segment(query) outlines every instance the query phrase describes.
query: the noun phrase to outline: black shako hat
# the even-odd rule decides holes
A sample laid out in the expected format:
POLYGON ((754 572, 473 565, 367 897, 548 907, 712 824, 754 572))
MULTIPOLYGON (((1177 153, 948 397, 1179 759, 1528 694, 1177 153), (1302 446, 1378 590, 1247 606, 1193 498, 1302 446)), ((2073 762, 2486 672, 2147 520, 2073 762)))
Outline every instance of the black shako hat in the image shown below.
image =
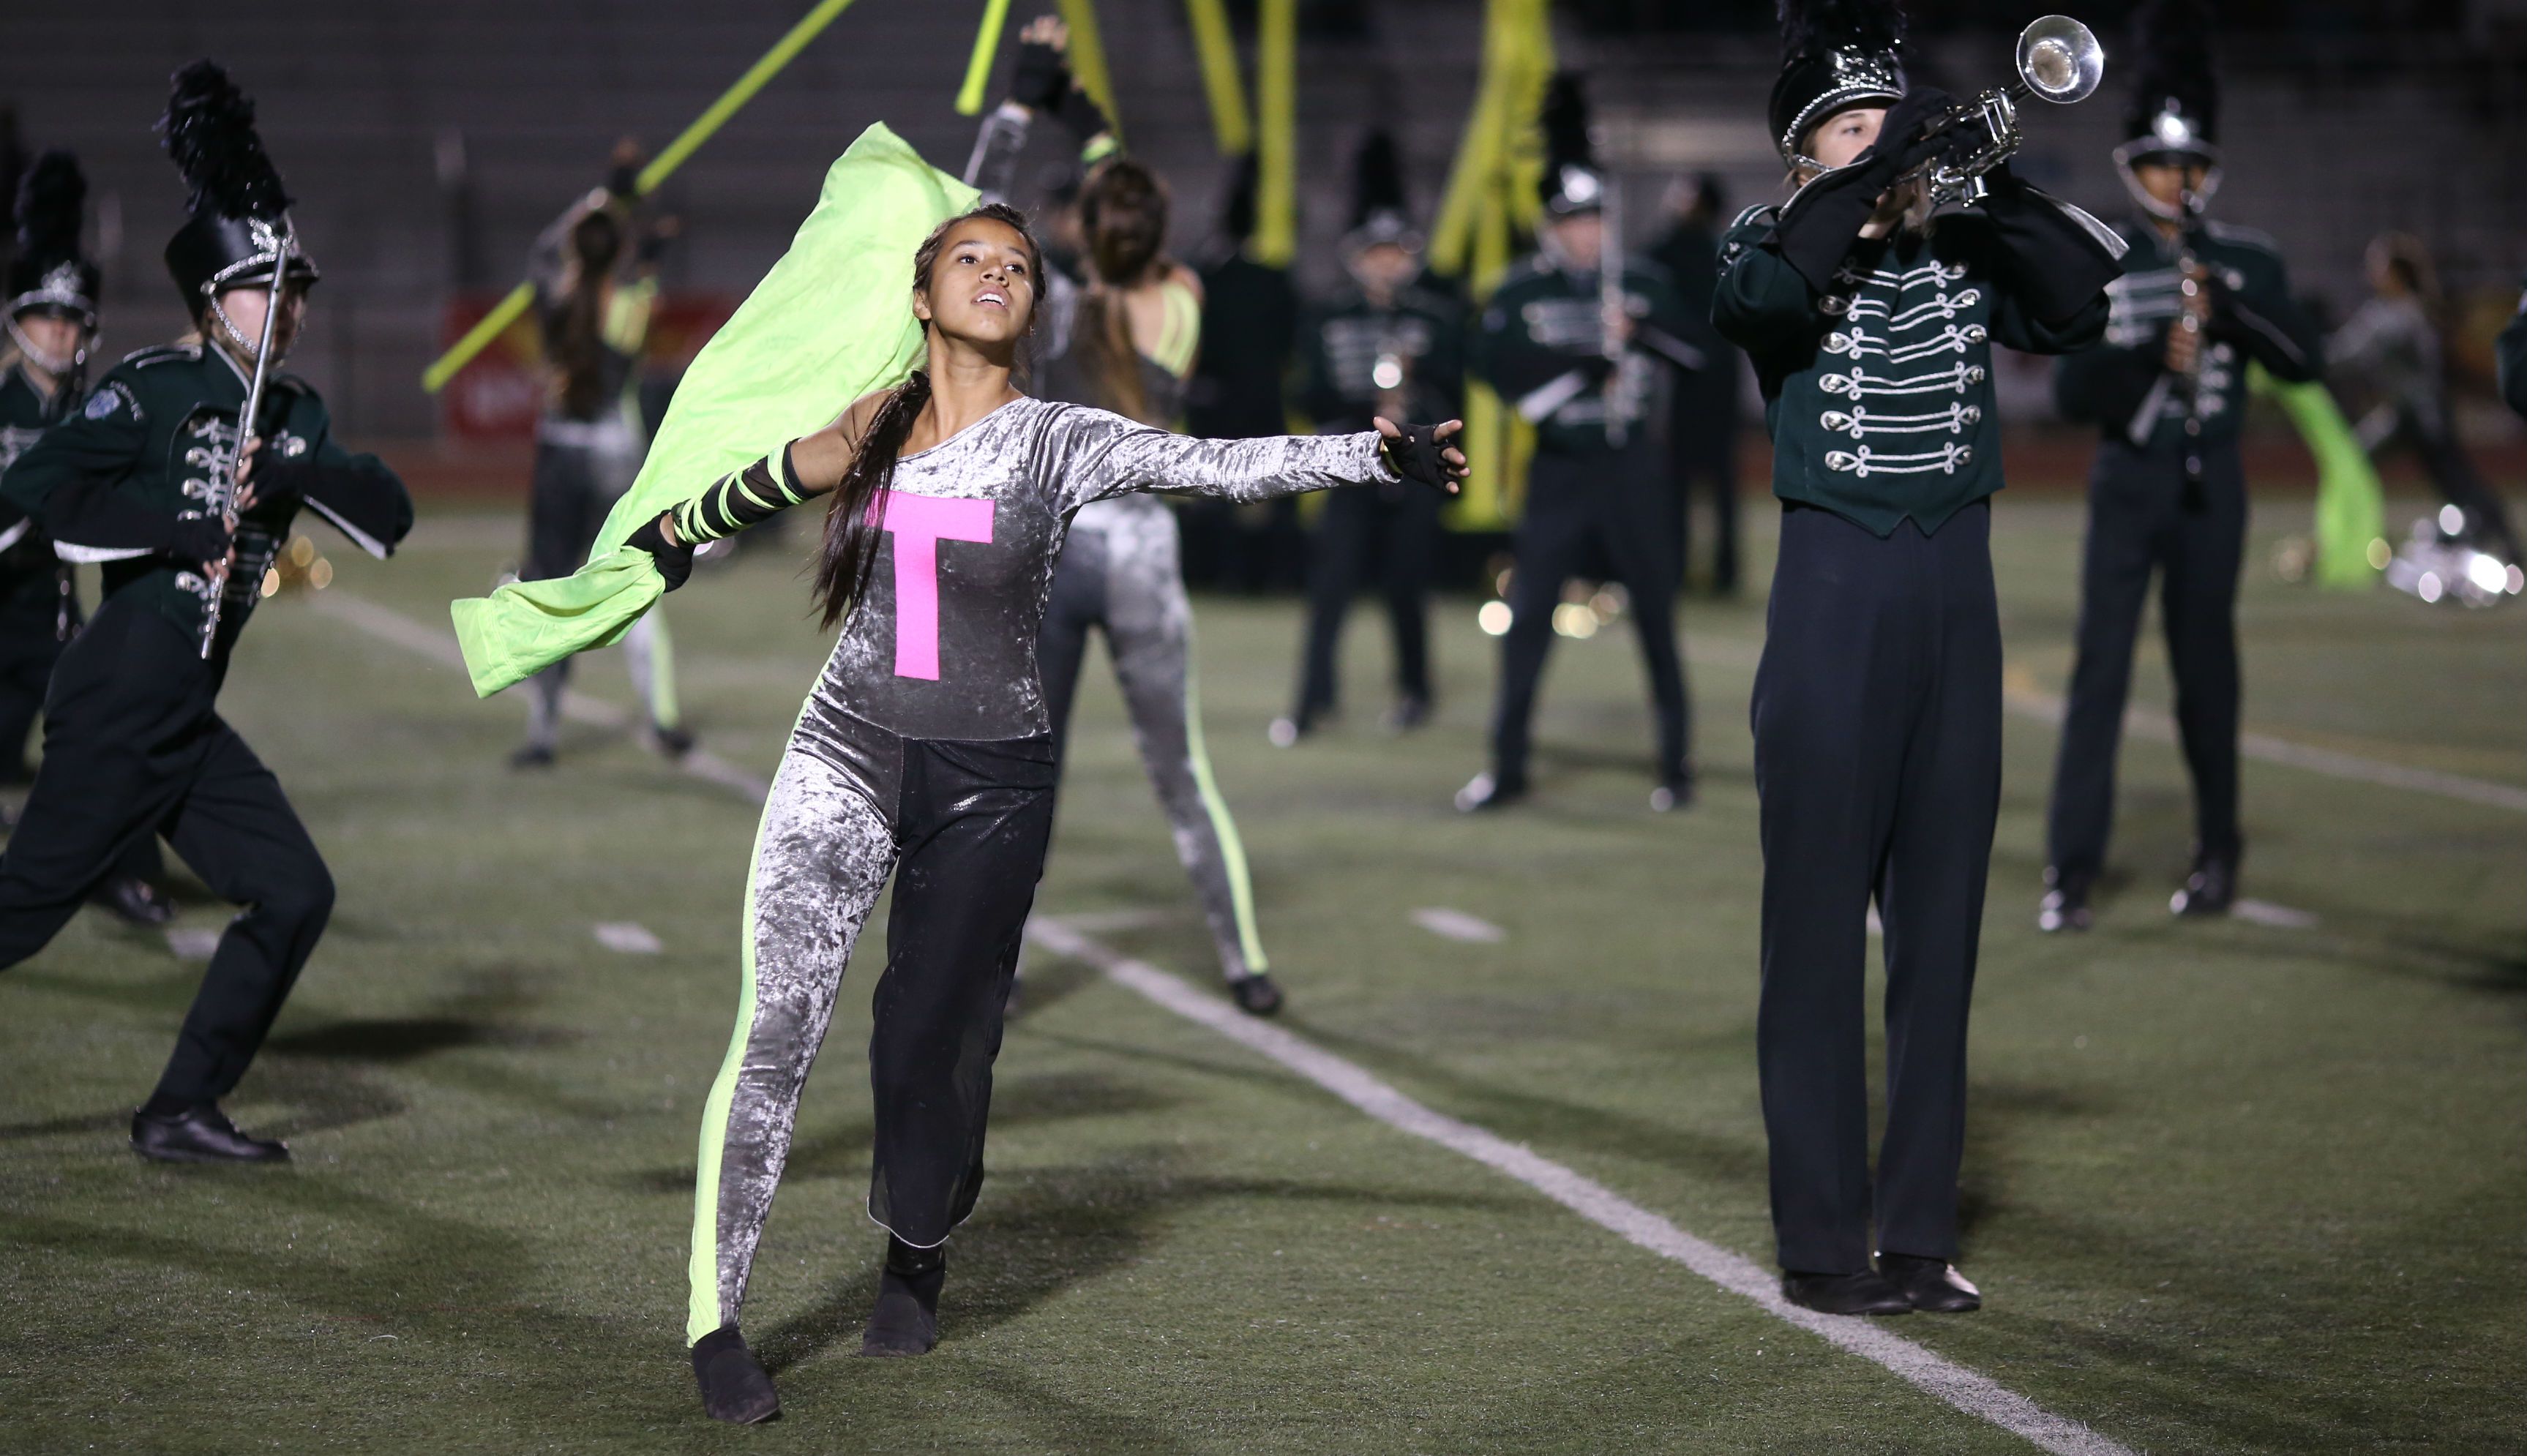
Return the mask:
POLYGON ((1894 0, 1779 0, 1783 62, 1768 105, 1769 129, 1785 164, 1798 165, 1802 138, 1834 113, 1858 106, 1890 104, 1904 94, 1907 84, 1900 55, 1906 20, 1894 0))
POLYGON ((191 317, 217 312, 217 293, 242 283, 269 282, 276 268, 285 267, 290 279, 311 285, 321 276, 312 261, 297 249, 284 216, 291 200, 254 127, 254 106, 216 63, 203 59, 175 74, 167 112, 159 124, 164 145, 190 189, 189 218, 169 242, 164 259, 191 317))
POLYGON ((1380 127, 1364 137, 1353 158, 1351 225, 1343 243, 1346 253, 1355 253, 1372 246, 1393 245, 1418 254, 1424 240, 1413 224, 1400 152, 1392 133, 1380 127))
POLYGON ((81 254, 80 241, 87 183, 74 154, 56 148, 40 155, 24 176, 15 203, 16 255, 9 266, 5 281, 6 315, 12 320, 31 311, 48 310, 75 319, 86 329, 95 329, 101 276, 97 266, 81 254))
POLYGON ((2213 18, 2203 0, 2150 0, 2135 16, 2136 78, 2116 158, 2125 167, 2152 158, 2191 161, 2216 167, 2219 102, 2213 18))
POLYGON ((1539 181, 1539 195, 1547 216, 1557 219, 1603 211, 1606 182, 1594 157, 1589 109, 1580 75, 1565 70, 1552 76, 1538 120, 1545 146, 1545 168, 1539 181))

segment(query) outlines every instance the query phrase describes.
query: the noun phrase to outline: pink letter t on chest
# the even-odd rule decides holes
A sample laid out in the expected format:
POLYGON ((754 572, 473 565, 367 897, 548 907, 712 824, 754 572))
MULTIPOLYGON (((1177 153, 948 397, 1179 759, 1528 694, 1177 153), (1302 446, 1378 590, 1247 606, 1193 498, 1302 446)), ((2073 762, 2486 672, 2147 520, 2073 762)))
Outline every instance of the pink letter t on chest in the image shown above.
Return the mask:
POLYGON ((934 680, 940 679, 938 542, 945 540, 990 543, 994 535, 994 502, 987 499, 930 497, 892 489, 886 495, 883 528, 895 534, 894 580, 896 599, 896 676, 934 680))

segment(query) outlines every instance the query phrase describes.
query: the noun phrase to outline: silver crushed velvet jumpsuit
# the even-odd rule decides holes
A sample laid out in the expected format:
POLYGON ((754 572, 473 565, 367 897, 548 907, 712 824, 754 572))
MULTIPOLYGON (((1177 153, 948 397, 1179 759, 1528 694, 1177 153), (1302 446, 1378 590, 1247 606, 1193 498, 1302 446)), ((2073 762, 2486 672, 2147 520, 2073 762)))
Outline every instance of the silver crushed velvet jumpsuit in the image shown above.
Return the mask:
POLYGON ((883 503, 884 541, 868 591, 853 611, 793 731, 768 798, 747 891, 740 1020, 702 1119, 691 1265, 690 1338, 737 1322, 753 1255, 791 1144, 800 1091, 827 1028, 856 936, 891 874, 897 881, 886 969, 876 988, 871 1069, 876 1124, 870 1217, 908 1244, 934 1247, 970 1212, 982 1180, 983 1136, 1008 979, 1050 833, 1054 755, 1035 649, 1067 522, 1084 505, 1160 486, 1246 502, 1350 483, 1392 481, 1373 434, 1213 441, 1184 438, 1091 408, 1019 398, 938 446, 902 458, 883 503))

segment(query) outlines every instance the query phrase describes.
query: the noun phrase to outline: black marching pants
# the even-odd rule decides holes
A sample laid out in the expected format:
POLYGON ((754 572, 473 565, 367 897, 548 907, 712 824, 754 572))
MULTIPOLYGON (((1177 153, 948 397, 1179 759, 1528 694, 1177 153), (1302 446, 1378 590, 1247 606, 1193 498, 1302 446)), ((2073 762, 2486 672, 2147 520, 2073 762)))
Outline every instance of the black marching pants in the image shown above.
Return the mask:
MULTIPOLYGON (((0 782, 26 782, 33 777, 23 752, 46 699, 53 673, 66 648, 59 635, 62 628, 62 598, 56 594, 34 594, 34 599, 0 611, 0 782)), ((154 833, 134 837, 118 858, 107 880, 138 879, 154 883, 164 877, 164 865, 154 833)), ((75 631, 79 625, 75 606, 69 620, 75 631)))
POLYGON ((1553 618, 1566 582, 1602 559, 1625 588, 1644 663, 1656 723, 1657 778, 1666 782, 1684 777, 1689 754, 1688 703, 1676 633, 1673 524, 1654 472, 1642 472, 1637 451, 1631 456, 1537 456, 1532 463, 1524 510, 1515 535, 1510 628, 1503 641, 1501 688, 1493 725, 1494 774, 1504 785, 1522 786, 1526 781, 1535 697, 1554 634, 1553 618))
POLYGON ((61 659, 46 706, 45 753, 23 816, 0 861, 0 968, 14 966, 44 948, 137 838, 161 833, 214 893, 243 907, 220 940, 157 1091, 190 1104, 217 1100, 237 1085, 328 922, 335 895, 330 873, 273 775, 215 711, 221 668, 200 659, 194 638, 145 605, 127 599, 109 602, 61 659))
POLYGON ((2063 879, 2091 879, 2102 869, 2113 814, 2115 770, 2140 622, 2154 573, 2159 577, 2163 625, 2176 690, 2176 719, 2194 792, 2196 852, 2235 861, 2243 847, 2239 825, 2240 660, 2234 616, 2248 514, 2242 465, 2235 445, 2205 451, 2202 489, 2189 510, 2179 446, 2141 452, 2111 440, 2102 445, 2091 478, 2076 655, 2048 819, 2048 862, 2063 879))
POLYGON ((1408 484, 1327 492, 1312 549, 1305 654, 1295 717, 1308 722, 1335 708, 1339 694, 1338 650, 1344 620, 1357 593, 1374 577, 1386 606, 1392 631, 1397 694, 1403 699, 1426 702, 1431 696, 1427 643, 1427 602, 1438 545, 1440 497, 1434 492, 1408 484))
POLYGON ((1927 535, 1909 520, 1884 539, 1824 509, 1786 508, 1752 710, 1764 874, 1758 1055, 1779 1259, 1785 1271, 1845 1275, 1868 1270, 1873 1249, 1952 1260, 1965 1111, 1967 1024, 2000 779, 2001 656, 1989 548, 1989 505, 1975 503, 1927 535), (1866 917, 1873 894, 1881 911, 1885 964, 1886 1123, 1874 1190, 1870 1177, 1865 997, 1866 917))
POLYGON ((1676 563, 1676 582, 1680 590, 1689 575, 1692 537, 1691 499, 1698 490, 1708 490, 1713 507, 1712 588, 1719 595, 1732 594, 1739 585, 1737 472, 1733 446, 1733 422, 1727 441, 1697 441, 1676 452, 1672 494, 1676 563))

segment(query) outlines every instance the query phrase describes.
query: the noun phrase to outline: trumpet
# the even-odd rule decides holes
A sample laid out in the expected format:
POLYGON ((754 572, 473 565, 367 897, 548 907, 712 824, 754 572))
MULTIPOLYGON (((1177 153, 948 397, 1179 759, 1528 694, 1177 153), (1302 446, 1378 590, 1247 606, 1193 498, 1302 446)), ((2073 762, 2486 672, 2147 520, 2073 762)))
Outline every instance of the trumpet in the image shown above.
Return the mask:
POLYGON ((2001 166, 2023 146, 2016 103, 2031 95, 2058 105, 2084 101, 2096 90, 2102 78, 2104 51, 2089 27, 2071 17, 2054 15, 2040 18, 2026 27, 2016 45, 2016 63, 2020 80, 2008 86, 1988 89, 1935 119, 1922 133, 1925 139, 1976 126, 1983 132, 1974 151, 1963 156, 1953 154, 1916 170, 1905 179, 1924 181, 1934 206, 1969 204, 1986 195, 1986 175, 2001 166))

